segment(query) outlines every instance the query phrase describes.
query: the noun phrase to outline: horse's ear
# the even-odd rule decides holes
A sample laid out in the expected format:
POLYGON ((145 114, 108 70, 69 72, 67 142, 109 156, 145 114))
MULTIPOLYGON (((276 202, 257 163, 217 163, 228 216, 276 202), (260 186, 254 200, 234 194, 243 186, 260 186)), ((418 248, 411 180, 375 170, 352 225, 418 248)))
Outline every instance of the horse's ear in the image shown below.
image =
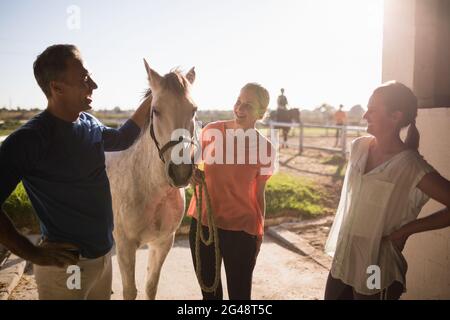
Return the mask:
POLYGON ((186 75, 186 79, 192 84, 194 83, 196 77, 195 68, 196 67, 192 67, 186 75))
POLYGON ((159 89, 162 77, 155 71, 152 69, 150 67, 148 63, 144 57, 144 64, 147 72, 150 88, 154 91, 158 90, 159 89))

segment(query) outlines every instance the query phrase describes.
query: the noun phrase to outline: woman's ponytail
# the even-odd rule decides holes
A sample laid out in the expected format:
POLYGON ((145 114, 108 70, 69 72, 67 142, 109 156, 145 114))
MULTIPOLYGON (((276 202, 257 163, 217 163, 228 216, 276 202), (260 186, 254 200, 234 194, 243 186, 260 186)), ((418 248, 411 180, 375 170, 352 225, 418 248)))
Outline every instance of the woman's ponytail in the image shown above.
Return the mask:
POLYGON ((408 128, 407 135, 405 141, 406 146, 411 149, 417 150, 419 146, 420 136, 420 134, 416 126, 415 120, 413 121, 412 121, 408 128))

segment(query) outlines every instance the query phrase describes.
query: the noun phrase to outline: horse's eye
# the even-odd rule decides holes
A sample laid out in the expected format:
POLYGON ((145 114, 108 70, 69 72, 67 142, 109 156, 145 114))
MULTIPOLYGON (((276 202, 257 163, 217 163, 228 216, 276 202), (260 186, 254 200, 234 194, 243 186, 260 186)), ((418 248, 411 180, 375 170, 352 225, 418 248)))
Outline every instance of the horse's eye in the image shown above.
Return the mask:
POLYGON ((159 116, 160 114, 160 112, 158 110, 154 109, 152 111, 154 116, 159 116))

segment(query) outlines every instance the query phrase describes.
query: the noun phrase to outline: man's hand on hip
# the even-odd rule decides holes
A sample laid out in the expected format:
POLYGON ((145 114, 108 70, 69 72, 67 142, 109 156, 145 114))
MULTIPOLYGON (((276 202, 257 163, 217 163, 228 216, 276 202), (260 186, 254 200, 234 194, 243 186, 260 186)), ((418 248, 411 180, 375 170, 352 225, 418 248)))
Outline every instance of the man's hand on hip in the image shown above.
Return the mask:
POLYGON ((36 247, 32 255, 29 259, 32 263, 43 266, 55 266, 59 267, 64 268, 70 265, 74 265, 78 263, 79 257, 78 249, 75 245, 67 243, 45 242, 40 246, 36 247))

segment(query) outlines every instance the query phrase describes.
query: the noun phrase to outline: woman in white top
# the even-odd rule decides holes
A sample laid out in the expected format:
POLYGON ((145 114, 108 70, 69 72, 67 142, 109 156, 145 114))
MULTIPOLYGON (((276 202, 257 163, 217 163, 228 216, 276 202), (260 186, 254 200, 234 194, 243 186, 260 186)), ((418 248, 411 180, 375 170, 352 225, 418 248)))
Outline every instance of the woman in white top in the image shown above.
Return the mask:
POLYGON ((415 119, 417 115, 417 99, 410 89, 401 83, 392 81, 384 84, 376 89, 369 100, 368 110, 364 116, 368 123, 368 132, 372 135, 359 138, 353 141, 351 151, 340 200, 335 219, 326 244, 325 251, 333 256, 333 264, 329 275, 325 292, 325 299, 399 299, 406 288, 405 278, 407 267, 402 251, 408 238, 415 233, 442 228, 450 226, 450 182, 433 169, 418 152, 419 134, 415 125, 415 119), (430 197, 445 205, 446 208, 421 219, 417 219, 421 209, 430 197), (409 125, 407 138, 404 143, 400 137, 400 130, 409 125))

